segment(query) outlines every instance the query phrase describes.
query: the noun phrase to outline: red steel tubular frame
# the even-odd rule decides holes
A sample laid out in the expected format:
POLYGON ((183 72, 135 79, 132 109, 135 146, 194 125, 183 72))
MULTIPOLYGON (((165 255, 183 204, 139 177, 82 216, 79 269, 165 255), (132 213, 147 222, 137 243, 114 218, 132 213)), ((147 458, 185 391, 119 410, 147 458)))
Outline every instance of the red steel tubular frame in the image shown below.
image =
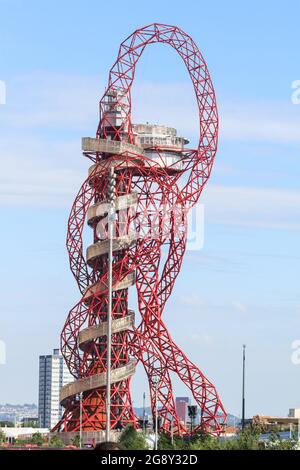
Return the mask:
MULTIPOLYGON (((116 197, 137 194, 136 211, 125 210, 125 218, 116 220, 117 237, 121 235, 121 227, 135 225, 138 235, 135 241, 114 252, 113 277, 115 285, 125 280, 128 275, 134 274, 141 323, 136 327, 133 323, 128 329, 114 332, 112 339, 112 370, 125 370, 132 359, 143 364, 149 381, 152 410, 154 414, 157 396, 160 427, 166 432, 174 431, 181 435, 190 433, 177 416, 173 394, 171 374, 176 374, 189 389, 200 410, 200 424, 194 427, 193 433, 201 431, 218 436, 225 428, 226 413, 214 386, 173 341, 162 318, 164 307, 173 289, 175 281, 180 270, 186 246, 187 230, 187 213, 197 202, 210 175, 217 148, 218 134, 218 115, 214 90, 206 64, 197 46, 189 35, 175 26, 154 23, 137 30, 120 45, 117 59, 110 71, 107 89, 100 102, 100 120, 96 135, 97 139, 135 144, 131 118, 131 89, 134 79, 136 65, 146 46, 155 43, 164 43, 174 48, 183 60, 192 82, 199 111, 199 141, 197 149, 182 151, 181 171, 173 171, 162 165, 148 164, 146 156, 138 152, 127 150, 109 157, 101 152, 86 154, 94 162, 94 166, 75 199, 68 222, 67 244, 71 270, 75 277, 82 295, 81 299, 68 315, 61 336, 61 349, 67 364, 76 381, 92 379, 106 372, 106 336, 95 337, 83 346, 80 342, 80 332, 87 327, 89 331, 107 323, 107 262, 106 254, 100 256, 92 263, 87 263, 83 251, 83 231, 88 208, 107 200, 107 177, 109 166, 114 165, 116 176, 116 197), (107 111, 107 102, 109 94, 116 97, 114 106, 121 112, 122 118, 118 125, 111 120, 112 113, 107 111), (160 229, 150 236, 145 227, 145 219, 148 224, 158 224, 160 229), (166 206, 172 210, 165 212, 161 209, 166 206), (155 394, 156 383, 159 390, 155 394)), ((111 430, 130 423, 137 427, 138 423, 133 411, 130 393, 130 375, 124 375, 112 383, 111 398, 111 430)), ((105 384, 84 390, 82 404, 82 431, 98 431, 106 428, 105 405, 105 384)), ((79 431, 79 394, 71 394, 63 399, 64 415, 53 431, 79 431)), ((113 321, 128 321, 128 287, 113 291, 113 321)), ((100 217, 90 223, 94 232, 94 243, 99 242, 98 231, 100 226, 105 231, 105 219, 100 217)), ((158 146, 155 150, 159 158, 161 150, 158 146)))

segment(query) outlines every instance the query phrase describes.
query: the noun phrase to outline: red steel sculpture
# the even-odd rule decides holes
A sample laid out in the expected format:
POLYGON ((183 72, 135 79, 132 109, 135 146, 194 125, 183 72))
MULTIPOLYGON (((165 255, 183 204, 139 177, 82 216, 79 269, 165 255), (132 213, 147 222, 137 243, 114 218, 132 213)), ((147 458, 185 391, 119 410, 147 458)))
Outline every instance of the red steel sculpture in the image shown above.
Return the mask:
POLYGON ((100 102, 100 121, 95 138, 83 138, 83 154, 94 162, 74 202, 68 222, 67 246, 71 269, 83 297, 69 313, 61 335, 61 351, 75 382, 62 387, 60 399, 65 410, 62 418, 52 431, 79 432, 81 419, 83 435, 99 437, 106 426, 105 400, 106 396, 108 283, 108 243, 107 224, 109 183, 108 177, 109 169, 113 166, 115 177, 115 208, 116 214, 113 242, 112 342, 111 363, 111 409, 110 424, 112 431, 131 423, 138 428, 138 420, 134 413, 130 393, 130 382, 138 362, 143 363, 149 382, 152 411, 157 407, 161 429, 182 435, 190 432, 177 416, 170 373, 175 373, 189 389, 200 410, 200 424, 195 426, 193 432, 204 431, 218 436, 223 430, 226 419, 226 413, 214 386, 174 343, 162 318, 163 311, 181 267, 187 240, 187 213, 197 202, 210 175, 217 148, 218 130, 218 118, 215 94, 206 64, 197 46, 190 37, 178 27, 155 23, 137 30, 121 44, 117 59, 110 71, 107 88, 100 102), (156 42, 171 45, 183 60, 192 81, 199 110, 199 143, 196 149, 183 148, 187 140, 177 136, 175 129, 147 124, 134 125, 131 120, 131 93, 136 65, 146 46, 156 42), (135 284, 138 307, 141 318, 140 324, 135 327, 135 315, 128 305, 128 290, 135 284), (85 222, 93 229, 93 242, 83 255, 83 230, 85 222))

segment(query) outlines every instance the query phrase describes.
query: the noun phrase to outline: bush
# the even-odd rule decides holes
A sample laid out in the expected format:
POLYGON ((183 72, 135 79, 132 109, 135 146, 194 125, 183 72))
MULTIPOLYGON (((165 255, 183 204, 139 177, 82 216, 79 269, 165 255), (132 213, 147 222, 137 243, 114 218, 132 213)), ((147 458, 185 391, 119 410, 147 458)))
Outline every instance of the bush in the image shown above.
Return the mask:
POLYGON ((158 447, 161 450, 177 450, 184 449, 186 448, 186 444, 182 438, 178 436, 173 436, 173 443, 172 445, 171 437, 170 435, 163 432, 159 434, 158 447))
POLYGON ((50 441, 49 443, 49 447, 56 448, 60 448, 64 447, 64 443, 60 437, 58 436, 53 436, 50 441))
POLYGON ((224 450, 224 442, 217 438, 209 435, 207 435, 203 438, 204 437, 193 439, 192 439, 189 445, 189 449, 194 450, 224 450))
POLYGON ((31 442, 34 444, 36 444, 40 446, 44 443, 44 438, 42 434, 38 432, 36 434, 35 432, 32 436, 31 442))
POLYGON ((10 421, 0 421, 0 427, 14 427, 14 423, 10 421))
POLYGON ((272 432, 268 441, 265 446, 266 450, 294 450, 296 445, 296 442, 290 439, 288 440, 282 440, 281 436, 277 433, 276 432, 272 432))
POLYGON ((159 434, 158 447, 161 450, 171 450, 175 447, 173 445, 172 447, 171 439, 169 435, 164 433, 159 434))
MULTIPOLYGON (((174 436, 172 445, 171 435, 162 432, 159 436, 158 447, 161 450, 294 450, 296 443, 292 440, 282 440, 278 433, 272 433, 268 441, 260 441, 260 431, 257 429, 246 428, 235 437, 230 439, 214 437, 205 433, 201 432, 189 438, 188 436, 184 437, 174 436)), ((131 425, 124 430, 120 441, 123 445, 125 449, 145 449, 145 437, 142 433, 138 433, 131 425), (140 447, 136 439, 144 442, 140 447)))
POLYGON ((146 441, 145 436, 142 432, 138 432, 132 425, 128 425, 123 431, 120 438, 120 443, 123 448, 127 450, 144 450, 148 448, 147 445, 146 441))
POLYGON ((0 443, 4 442, 6 441, 6 437, 4 432, 0 429, 0 443))
POLYGON ((72 439, 72 445, 73 445, 79 448, 80 446, 80 437, 79 435, 75 435, 77 436, 73 438, 75 439, 72 439))
POLYGON ((239 437, 236 441, 237 446, 237 450, 258 450, 260 449, 259 442, 260 433, 251 429, 246 428, 240 433, 239 437))
POLYGON ((247 429, 239 434, 236 439, 221 439, 202 432, 199 433, 191 437, 186 439, 174 436, 174 443, 172 447, 170 435, 161 434, 159 442, 159 448, 166 450, 171 449, 178 450, 182 449, 191 450, 257 450, 260 448, 259 443, 259 433, 255 432, 251 429, 247 429))

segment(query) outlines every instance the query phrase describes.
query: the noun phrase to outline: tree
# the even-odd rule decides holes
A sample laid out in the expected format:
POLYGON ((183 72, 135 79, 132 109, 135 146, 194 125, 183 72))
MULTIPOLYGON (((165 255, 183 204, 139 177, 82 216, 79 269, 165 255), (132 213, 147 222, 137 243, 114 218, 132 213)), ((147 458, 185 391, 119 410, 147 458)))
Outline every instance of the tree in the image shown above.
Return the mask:
POLYGON ((170 435, 163 432, 159 435, 158 446, 158 448, 161 450, 170 450, 174 449, 174 445, 172 445, 170 435))
POLYGON ((23 427, 27 427, 38 428, 38 423, 35 421, 29 421, 25 423, 23 421, 22 426, 23 427))
POLYGON ((0 421, 0 427, 14 427, 14 423, 10 421, 0 421))
POLYGON ((0 443, 5 442, 6 440, 6 436, 4 432, 0 429, 0 443))
POLYGON ((120 438, 120 443, 123 448, 127 450, 144 450, 148 448, 146 441, 145 436, 142 432, 138 432, 132 425, 128 425, 123 431, 120 438))
POLYGON ((44 437, 41 433, 37 432, 38 433, 34 433, 32 436, 31 442, 34 444, 38 444, 36 445, 41 446, 44 442, 44 437))
POLYGON ((60 448, 64 447, 64 442, 62 440, 59 436, 53 436, 50 441, 49 446, 49 447, 56 448, 60 448))
POLYGON ((73 438, 75 439, 72 439, 72 444, 77 447, 79 448, 80 446, 80 437, 81 436, 77 435, 73 438))
POLYGON ((202 434, 194 436, 193 437, 189 443, 189 449, 192 450, 223 450, 224 448, 224 444, 220 439, 207 434, 202 434))
POLYGON ((185 438, 174 436, 173 443, 173 447, 169 435, 161 434, 159 444, 159 449, 170 449, 179 450, 183 449, 190 450, 257 450, 261 448, 260 446, 259 439, 260 434, 255 432, 251 429, 247 429, 239 434, 235 439, 223 439, 212 436, 202 431, 200 433, 196 434, 189 438, 185 438))
POLYGON ((285 440, 282 439, 279 433, 275 432, 271 432, 270 436, 266 444, 266 450, 294 450, 296 446, 296 441, 294 440, 289 439, 285 440))
POLYGON ((247 428, 240 433, 239 438, 237 441, 239 450, 256 450, 260 449, 259 443, 260 433, 259 431, 247 428))
POLYGON ((174 435, 173 438, 173 445, 170 434, 165 433, 161 432, 159 436, 158 444, 158 448, 161 450, 182 450, 187 449, 189 448, 189 444, 180 436, 174 435))

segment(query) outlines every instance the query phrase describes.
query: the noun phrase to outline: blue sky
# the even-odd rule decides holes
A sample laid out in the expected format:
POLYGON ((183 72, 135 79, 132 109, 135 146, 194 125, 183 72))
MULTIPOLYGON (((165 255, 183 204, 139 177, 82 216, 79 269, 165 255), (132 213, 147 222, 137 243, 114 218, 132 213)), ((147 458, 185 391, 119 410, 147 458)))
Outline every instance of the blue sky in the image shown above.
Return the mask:
MULTIPOLYGON (((165 319, 175 340, 216 385, 228 411, 239 415, 240 409, 242 343, 247 343, 247 414, 286 414, 289 407, 300 407, 299 388, 300 366, 291 363, 291 342, 300 338, 299 249, 300 192, 299 187, 300 107, 291 103, 292 82, 300 78, 299 51, 299 3, 295 1, 278 2, 264 1, 238 2, 152 1, 151 5, 135 1, 109 3, 100 1, 34 1, 0 0, 0 79, 6 82, 6 105, 0 105, 0 151, 1 165, 0 208, 2 217, 1 232, 1 290, 0 339, 6 343, 7 363, 0 366, 0 402, 37 402, 38 355, 48 353, 58 345, 60 331, 69 310, 80 297, 68 268, 65 241, 67 217, 74 197, 87 172, 88 162, 80 154, 80 137, 95 134, 98 116, 98 101, 103 92, 109 69, 115 60, 120 42, 138 27, 154 21, 178 25, 193 37, 206 59, 216 90, 220 116, 220 144, 213 172, 202 198, 205 209, 205 241, 203 251, 187 252, 182 271, 166 309, 165 319)), ((152 121, 174 126, 194 143, 197 139, 197 118, 191 85, 184 68, 175 52, 166 46, 154 45, 146 50, 138 66, 134 90, 134 121, 152 121)), ((134 379, 133 396, 135 405, 141 405, 145 377, 140 368, 134 379)), ((177 395, 186 394, 185 388, 175 381, 177 395)))

